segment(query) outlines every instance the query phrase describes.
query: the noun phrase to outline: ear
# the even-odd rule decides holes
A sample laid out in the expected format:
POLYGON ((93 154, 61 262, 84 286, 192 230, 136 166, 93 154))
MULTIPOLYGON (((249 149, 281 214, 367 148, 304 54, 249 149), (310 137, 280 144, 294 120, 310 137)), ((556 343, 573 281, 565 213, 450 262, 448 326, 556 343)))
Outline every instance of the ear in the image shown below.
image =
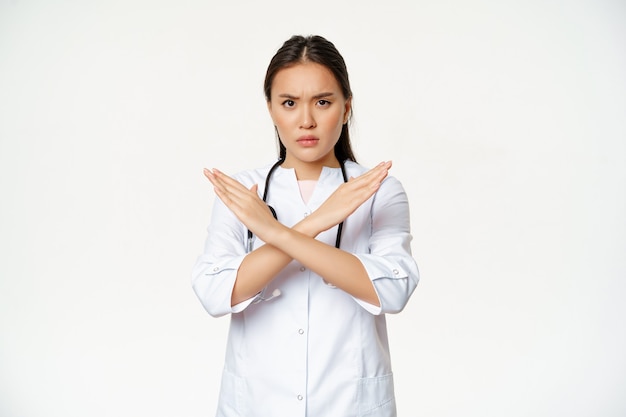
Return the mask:
POLYGON ((352 98, 353 97, 351 97, 346 100, 344 108, 344 113, 343 124, 346 124, 349 120, 351 116, 352 98))

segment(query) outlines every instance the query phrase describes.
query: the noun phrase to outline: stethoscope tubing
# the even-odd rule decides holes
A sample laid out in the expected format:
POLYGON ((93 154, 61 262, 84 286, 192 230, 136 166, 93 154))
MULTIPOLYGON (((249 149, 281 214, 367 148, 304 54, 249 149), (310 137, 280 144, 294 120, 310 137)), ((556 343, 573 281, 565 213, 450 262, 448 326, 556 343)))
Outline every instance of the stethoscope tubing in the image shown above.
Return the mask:
MULTIPOLYGON (((270 169, 266 177, 264 190, 262 200, 266 203, 272 214, 277 221, 278 219, 275 209, 267 203, 267 198, 269 191, 270 181, 272 176, 274 172, 284 161, 281 157, 270 169)), ((341 241, 343 226, 343 220, 338 226, 335 247, 339 249, 341 241)), ((251 252, 252 249, 253 235, 252 231, 248 229, 247 232, 247 251, 251 252)), ((344 183, 348 181, 347 175, 345 169, 345 165, 343 161, 339 161, 340 166, 344 183)))

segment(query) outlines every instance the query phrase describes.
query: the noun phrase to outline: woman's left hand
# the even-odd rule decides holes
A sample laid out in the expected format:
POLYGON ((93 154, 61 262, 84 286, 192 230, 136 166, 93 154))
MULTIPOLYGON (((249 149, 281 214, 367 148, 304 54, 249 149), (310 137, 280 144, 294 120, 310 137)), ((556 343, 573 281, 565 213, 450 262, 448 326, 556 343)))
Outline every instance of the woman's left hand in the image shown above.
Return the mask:
POLYGON ((273 216, 269 208, 257 194, 258 185, 256 184, 249 189, 234 179, 216 169, 210 170, 204 168, 204 174, 214 186, 214 190, 216 194, 220 199, 236 216, 245 226, 261 239, 274 228, 280 225, 273 216))

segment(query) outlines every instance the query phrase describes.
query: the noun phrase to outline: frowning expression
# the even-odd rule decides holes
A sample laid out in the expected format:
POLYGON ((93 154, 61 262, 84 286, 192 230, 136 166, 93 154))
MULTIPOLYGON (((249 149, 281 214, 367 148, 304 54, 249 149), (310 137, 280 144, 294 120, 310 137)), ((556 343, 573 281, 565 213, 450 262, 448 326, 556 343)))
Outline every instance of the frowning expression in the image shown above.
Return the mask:
POLYGON ((272 83, 271 97, 268 103, 269 111, 282 143, 286 149, 286 158, 283 166, 297 168, 304 165, 328 166, 335 167, 339 166, 334 153, 334 147, 341 133, 342 125, 347 122, 350 112, 351 100, 343 95, 340 85, 330 70, 321 64, 306 62, 288 67, 277 72, 272 83))

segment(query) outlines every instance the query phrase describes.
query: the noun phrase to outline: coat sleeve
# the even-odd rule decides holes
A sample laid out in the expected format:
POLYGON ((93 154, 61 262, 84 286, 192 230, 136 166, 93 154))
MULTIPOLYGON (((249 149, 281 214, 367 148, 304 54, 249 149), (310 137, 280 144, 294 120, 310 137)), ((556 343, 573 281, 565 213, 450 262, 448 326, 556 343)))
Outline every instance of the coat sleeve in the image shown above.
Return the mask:
POLYGON ((192 287, 204 308, 211 316, 218 317, 231 313, 241 312, 256 299, 256 296, 231 307, 231 297, 238 270, 246 254, 245 244, 247 237, 247 229, 222 202, 219 198, 215 198, 210 225, 207 230, 207 236, 203 252, 197 259, 192 272, 192 287))
POLYGON ((355 254, 363 264, 369 276, 372 281, 380 303, 380 308, 358 299, 355 300, 368 311, 373 314, 396 313, 402 311, 419 282, 419 273, 416 262, 412 257, 410 243, 412 239, 410 231, 410 217, 408 200, 405 192, 400 182, 393 177, 389 177, 383 183, 373 198, 371 211, 372 231, 369 241, 369 253, 361 254, 355 254))

